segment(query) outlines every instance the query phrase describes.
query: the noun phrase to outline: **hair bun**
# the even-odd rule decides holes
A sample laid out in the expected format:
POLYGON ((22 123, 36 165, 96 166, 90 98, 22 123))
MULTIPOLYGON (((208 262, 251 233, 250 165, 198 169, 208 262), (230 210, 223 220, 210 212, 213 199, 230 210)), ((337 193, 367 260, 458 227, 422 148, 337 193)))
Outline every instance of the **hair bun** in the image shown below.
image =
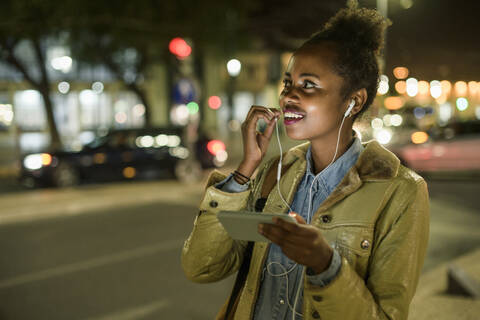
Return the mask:
POLYGON ((363 48, 378 54, 384 44, 384 34, 386 27, 391 23, 386 19, 376 10, 364 8, 359 8, 357 0, 349 0, 346 8, 339 10, 337 14, 328 21, 321 32, 328 38, 332 40, 336 40, 342 43, 349 43, 349 47, 363 48))

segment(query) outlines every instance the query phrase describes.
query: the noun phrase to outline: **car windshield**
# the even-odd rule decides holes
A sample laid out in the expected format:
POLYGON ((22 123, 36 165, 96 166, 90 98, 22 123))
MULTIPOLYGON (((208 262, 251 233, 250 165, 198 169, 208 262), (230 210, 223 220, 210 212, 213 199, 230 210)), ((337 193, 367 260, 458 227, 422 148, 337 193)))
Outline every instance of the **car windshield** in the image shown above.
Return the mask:
POLYGON ((94 149, 95 149, 104 145, 105 145, 108 140, 107 136, 99 136, 101 137, 97 137, 92 141, 84 146, 85 148, 94 149))

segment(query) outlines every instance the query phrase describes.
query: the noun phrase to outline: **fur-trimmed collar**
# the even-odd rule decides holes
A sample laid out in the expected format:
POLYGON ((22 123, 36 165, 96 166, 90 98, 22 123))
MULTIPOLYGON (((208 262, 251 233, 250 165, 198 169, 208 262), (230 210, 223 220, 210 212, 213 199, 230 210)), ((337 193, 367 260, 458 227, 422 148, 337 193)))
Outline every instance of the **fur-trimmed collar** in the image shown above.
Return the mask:
MULTIPOLYGON (((382 181, 392 179, 397 175, 400 165, 399 159, 392 153, 383 147, 376 141, 372 140, 363 144, 364 148, 355 164, 347 173, 342 180, 322 204, 317 211, 315 215, 326 210, 360 188, 365 181, 382 181)), ((296 161, 300 162, 295 166, 304 170, 306 161, 305 156, 311 142, 307 142, 291 149, 286 153, 282 163, 285 165, 291 164, 296 161)))
MULTIPOLYGON (((375 140, 373 140, 361 144, 366 148, 361 153, 357 161, 351 170, 355 170, 360 179, 364 181, 373 180, 385 180, 393 178, 397 175, 400 164, 399 159, 391 152, 382 146, 375 140)), ((290 149, 285 155, 283 161, 282 161, 284 165, 291 163, 296 160, 305 161, 305 156, 309 146, 310 146, 310 142, 306 142, 290 149)))

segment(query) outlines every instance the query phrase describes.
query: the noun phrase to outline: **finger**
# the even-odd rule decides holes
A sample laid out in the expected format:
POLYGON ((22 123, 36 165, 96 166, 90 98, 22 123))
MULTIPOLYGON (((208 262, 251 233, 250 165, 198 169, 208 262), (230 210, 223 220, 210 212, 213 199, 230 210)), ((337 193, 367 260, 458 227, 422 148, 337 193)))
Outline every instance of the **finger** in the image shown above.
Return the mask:
POLYGON ((265 236, 266 238, 280 246, 283 246, 288 243, 292 245, 299 246, 308 246, 311 241, 310 237, 303 236, 305 235, 292 233, 274 224, 262 224, 262 226, 259 226, 259 233, 265 236))
POLYGON ((278 108, 267 108, 267 110, 268 110, 274 114, 275 116, 280 117, 281 115, 281 110, 278 108))
POLYGON ((261 112, 261 113, 265 113, 270 118, 271 118, 276 115, 275 114, 273 111, 267 108, 266 107, 253 105, 250 109, 246 117, 246 119, 248 119, 252 117, 254 113, 261 112))
POLYGON ((247 131, 251 131, 256 132, 257 125, 258 121, 260 118, 264 119, 267 124, 270 124, 271 120, 271 118, 269 118, 266 112, 257 112, 252 114, 251 119, 248 119, 247 126, 247 131))
POLYGON ((294 233, 302 232, 301 231, 302 229, 300 225, 296 222, 287 221, 287 220, 278 217, 274 217, 273 220, 274 224, 284 229, 289 232, 294 233))
POLYGON ((282 239, 284 239, 286 234, 285 235, 285 230, 273 224, 267 223, 262 223, 264 224, 259 224, 258 229, 259 233, 266 237, 268 239, 277 244, 281 245, 282 239))
MULTIPOLYGON (((279 218, 275 217, 273 220, 276 226, 278 226, 285 230, 286 232, 294 234, 299 236, 303 238, 306 238, 311 239, 311 238, 316 236, 318 232, 316 228, 311 226, 304 223, 296 223, 284 220, 284 219, 279 218)), ((299 215, 296 215, 300 217, 301 218, 296 221, 305 221, 299 215)))
POLYGON ((297 223, 302 224, 306 224, 306 222, 302 216, 294 212, 290 212, 289 215, 293 217, 294 217, 297 222, 297 223))
POLYGON ((274 129, 276 124, 278 120, 278 119, 276 116, 267 126, 263 134, 269 141, 273 133, 274 129))

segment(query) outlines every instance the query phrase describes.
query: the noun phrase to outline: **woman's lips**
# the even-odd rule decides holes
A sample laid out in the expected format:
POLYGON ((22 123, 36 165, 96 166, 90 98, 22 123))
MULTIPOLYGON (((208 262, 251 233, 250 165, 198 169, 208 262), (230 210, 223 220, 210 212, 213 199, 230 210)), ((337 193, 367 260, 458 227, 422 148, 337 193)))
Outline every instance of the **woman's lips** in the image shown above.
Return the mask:
POLYGON ((284 119, 284 124, 286 125, 290 125, 300 121, 305 117, 305 114, 296 110, 290 109, 286 109, 283 111, 284 119))

